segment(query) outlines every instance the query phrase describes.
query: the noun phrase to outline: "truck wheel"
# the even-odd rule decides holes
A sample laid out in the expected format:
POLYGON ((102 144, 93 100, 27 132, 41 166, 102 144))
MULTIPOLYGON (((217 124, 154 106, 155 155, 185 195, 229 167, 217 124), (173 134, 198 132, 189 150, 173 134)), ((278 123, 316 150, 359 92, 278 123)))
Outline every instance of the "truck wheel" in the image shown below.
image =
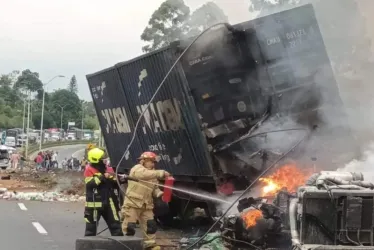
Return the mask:
POLYGON ((6 170, 7 167, 1 167, 2 170, 6 170))

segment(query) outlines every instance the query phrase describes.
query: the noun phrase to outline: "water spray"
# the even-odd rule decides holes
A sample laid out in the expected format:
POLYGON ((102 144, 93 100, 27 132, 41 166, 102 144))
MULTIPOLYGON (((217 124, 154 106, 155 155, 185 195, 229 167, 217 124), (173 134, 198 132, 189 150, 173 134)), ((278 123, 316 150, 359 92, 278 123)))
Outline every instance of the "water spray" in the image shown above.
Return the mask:
POLYGON ((202 198, 205 200, 215 201, 218 202, 222 203, 231 204, 231 202, 226 201, 222 199, 216 198, 218 197, 213 197, 210 195, 206 195, 188 190, 183 189, 179 188, 172 187, 168 185, 165 185, 157 183, 147 181, 134 178, 129 176, 125 174, 119 174, 118 176, 124 179, 131 180, 129 181, 141 182, 140 185, 142 185, 141 183, 149 184, 164 188, 169 189, 183 193, 193 196, 197 197, 202 198))

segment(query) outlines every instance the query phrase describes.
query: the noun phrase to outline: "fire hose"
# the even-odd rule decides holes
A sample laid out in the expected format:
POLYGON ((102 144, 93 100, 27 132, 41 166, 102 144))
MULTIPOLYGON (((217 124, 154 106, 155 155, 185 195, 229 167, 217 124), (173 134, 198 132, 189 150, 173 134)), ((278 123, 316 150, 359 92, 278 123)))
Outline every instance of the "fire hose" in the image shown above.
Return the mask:
MULTIPOLYGON (((239 197, 237 197, 220 217, 220 218, 216 220, 210 228, 206 231, 204 235, 199 238, 198 240, 193 243, 187 248, 185 249, 187 250, 191 249, 204 239, 210 232, 226 215, 235 204, 253 187, 258 181, 261 178, 273 168, 279 162, 296 148, 303 141, 307 138, 308 134, 309 133, 305 133, 305 135, 292 147, 285 153, 281 156, 266 169, 245 189, 239 197)), ((256 134, 249 137, 248 138, 254 137, 259 135, 260 134, 256 134)), ((301 130, 305 131, 307 130, 301 128, 297 130, 301 130)))

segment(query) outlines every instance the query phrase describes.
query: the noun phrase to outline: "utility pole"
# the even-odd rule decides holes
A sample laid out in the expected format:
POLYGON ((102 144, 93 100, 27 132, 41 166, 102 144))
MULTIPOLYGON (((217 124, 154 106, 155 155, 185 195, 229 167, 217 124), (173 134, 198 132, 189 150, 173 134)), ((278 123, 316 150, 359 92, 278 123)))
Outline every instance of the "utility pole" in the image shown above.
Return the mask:
POLYGON ((44 114, 45 96, 45 88, 47 84, 48 84, 56 78, 60 77, 61 78, 66 77, 62 75, 57 75, 47 82, 48 83, 43 84, 43 88, 42 105, 41 119, 40 132, 41 130, 40 136, 39 149, 41 152, 42 142, 44 137, 43 128, 44 118, 44 114))
POLYGON ((21 140, 22 144, 22 149, 24 146, 24 138, 23 136, 25 132, 25 124, 26 108, 26 103, 27 97, 22 101, 24 102, 23 109, 23 125, 22 136, 21 140))
POLYGON ((84 122, 84 111, 83 100, 82 102, 82 120, 81 124, 82 136, 83 137, 84 122))
POLYGON ((61 118, 59 119, 61 119, 60 123, 60 127, 62 130, 62 126, 63 122, 62 124, 63 120, 63 111, 65 106, 68 106, 66 105, 62 106, 58 104, 57 104, 61 109, 61 118))
POLYGON ((29 138, 29 134, 30 118, 30 112, 31 100, 30 102, 31 96, 31 91, 28 91, 28 115, 27 120, 26 137, 26 143, 25 156, 27 160, 28 158, 28 154, 29 138))

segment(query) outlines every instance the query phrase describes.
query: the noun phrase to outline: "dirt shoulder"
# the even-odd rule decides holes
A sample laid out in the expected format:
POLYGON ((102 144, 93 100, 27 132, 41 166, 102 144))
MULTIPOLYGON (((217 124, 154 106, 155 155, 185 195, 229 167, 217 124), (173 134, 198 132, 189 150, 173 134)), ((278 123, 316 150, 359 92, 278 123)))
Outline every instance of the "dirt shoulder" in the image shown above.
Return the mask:
POLYGON ((0 172, 0 188, 6 188, 10 191, 23 192, 47 192, 51 191, 56 192, 72 195, 80 195, 80 196, 84 194, 84 189, 83 172, 55 170, 48 172, 37 171, 33 169, 25 168, 23 171, 19 170, 6 170, 0 172))

